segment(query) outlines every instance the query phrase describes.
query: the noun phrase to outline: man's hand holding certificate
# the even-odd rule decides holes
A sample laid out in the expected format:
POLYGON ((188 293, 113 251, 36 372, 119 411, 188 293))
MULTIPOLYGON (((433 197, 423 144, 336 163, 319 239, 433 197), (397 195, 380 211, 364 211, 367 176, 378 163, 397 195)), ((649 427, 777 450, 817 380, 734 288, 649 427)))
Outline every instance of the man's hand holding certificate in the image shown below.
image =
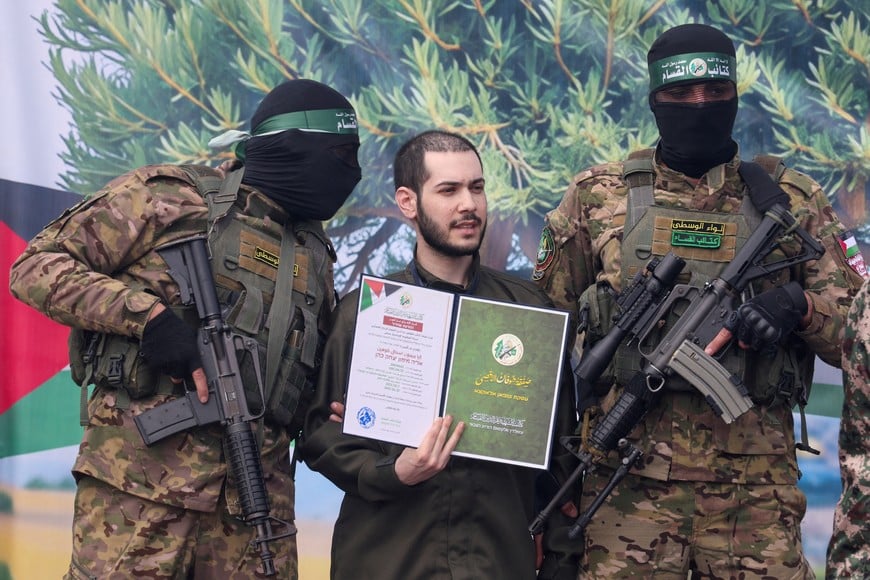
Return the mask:
POLYGON ((453 454, 542 468, 549 462, 557 392, 561 375, 568 320, 567 312, 453 294, 370 276, 362 277, 349 378, 343 432, 414 447, 430 461, 438 461, 428 455, 433 445, 436 456, 450 438, 461 436, 453 454), (441 415, 453 416, 453 424, 464 423, 464 433, 435 433, 449 428, 449 419, 442 420, 436 429, 432 422, 441 415))

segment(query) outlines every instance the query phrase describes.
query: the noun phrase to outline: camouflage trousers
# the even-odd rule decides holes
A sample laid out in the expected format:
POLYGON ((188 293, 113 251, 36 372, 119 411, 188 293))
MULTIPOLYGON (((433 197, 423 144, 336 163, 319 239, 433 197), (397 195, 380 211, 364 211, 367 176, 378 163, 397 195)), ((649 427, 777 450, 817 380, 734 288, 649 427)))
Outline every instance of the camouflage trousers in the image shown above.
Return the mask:
MULTIPOLYGON (((72 560, 66 579, 78 580, 95 579, 126 579, 138 577, 156 579, 234 579, 243 580, 264 577, 259 553, 249 544, 255 537, 255 530, 228 514, 224 502, 220 502, 215 512, 198 512, 157 503, 128 494, 92 477, 85 477, 79 481, 75 502, 72 560)), ((278 578, 297 580, 297 560, 296 541, 294 536, 270 542, 278 578)))
MULTIPOLYGON (((691 569, 693 579, 758 579, 779 580, 815 578, 802 550, 800 524, 806 510, 806 497, 795 485, 743 485, 699 482, 666 482, 630 475, 617 486, 586 529, 584 554, 579 575, 580 579, 623 578, 648 578, 685 580, 691 569)), ((592 502, 596 491, 604 487, 605 474, 592 474, 584 481, 581 511, 592 502)))

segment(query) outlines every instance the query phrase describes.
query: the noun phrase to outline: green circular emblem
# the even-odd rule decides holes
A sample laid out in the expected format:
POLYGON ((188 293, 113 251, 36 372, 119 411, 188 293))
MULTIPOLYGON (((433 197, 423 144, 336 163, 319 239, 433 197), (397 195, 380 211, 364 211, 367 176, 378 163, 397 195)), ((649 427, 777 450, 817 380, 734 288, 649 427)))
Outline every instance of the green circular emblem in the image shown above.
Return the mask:
POLYGON ((553 261, 555 257, 555 244, 552 233, 548 226, 543 229, 537 253, 535 268, 532 276, 533 280, 540 280, 547 269, 553 261))

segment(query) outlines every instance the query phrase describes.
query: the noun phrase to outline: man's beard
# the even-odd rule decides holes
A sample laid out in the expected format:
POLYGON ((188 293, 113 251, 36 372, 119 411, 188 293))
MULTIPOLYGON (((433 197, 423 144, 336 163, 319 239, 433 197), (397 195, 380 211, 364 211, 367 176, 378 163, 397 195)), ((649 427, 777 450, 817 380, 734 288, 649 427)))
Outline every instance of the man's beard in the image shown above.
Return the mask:
POLYGON ((418 202, 418 209, 417 221, 420 235, 431 248, 444 256, 457 257, 472 255, 478 251, 482 243, 485 234, 486 224, 482 226, 477 243, 472 246, 460 246, 449 242, 450 229, 459 222, 473 220, 478 223, 482 221, 473 213, 464 214, 458 219, 451 222, 446 229, 441 227, 429 218, 422 206, 418 202))

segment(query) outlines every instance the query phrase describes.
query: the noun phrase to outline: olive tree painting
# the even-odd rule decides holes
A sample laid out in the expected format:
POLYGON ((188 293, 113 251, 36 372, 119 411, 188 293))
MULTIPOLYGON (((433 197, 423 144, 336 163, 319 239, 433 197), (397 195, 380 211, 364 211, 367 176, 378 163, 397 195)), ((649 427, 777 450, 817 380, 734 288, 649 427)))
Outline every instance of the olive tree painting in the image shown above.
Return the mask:
POLYGON ((360 272, 383 274, 407 261, 413 240, 393 202, 392 157, 399 144, 416 132, 436 128, 462 133, 481 149, 487 183, 490 222, 482 253, 484 263, 498 269, 527 270, 534 259, 544 214, 558 203, 573 174, 592 164, 623 159, 630 150, 654 146, 658 135, 647 102, 646 50, 658 34, 673 25, 700 21, 720 28, 734 40, 737 50, 740 108, 735 133, 743 159, 762 152, 781 156, 786 163, 820 181, 840 215, 866 248, 870 240, 866 204, 870 154, 870 21, 863 0, 687 1, 639 0, 125 0, 61 0, 40 18, 39 27, 51 49, 48 65, 58 81, 57 98, 73 117, 61 156, 67 168, 58 185, 86 196, 123 171, 148 163, 220 163, 229 153, 209 150, 208 139, 228 129, 245 129, 256 104, 276 83, 302 77, 326 82, 350 98, 357 110, 361 129, 363 178, 346 206, 327 226, 340 252, 337 279, 343 291, 355 284, 360 272))

